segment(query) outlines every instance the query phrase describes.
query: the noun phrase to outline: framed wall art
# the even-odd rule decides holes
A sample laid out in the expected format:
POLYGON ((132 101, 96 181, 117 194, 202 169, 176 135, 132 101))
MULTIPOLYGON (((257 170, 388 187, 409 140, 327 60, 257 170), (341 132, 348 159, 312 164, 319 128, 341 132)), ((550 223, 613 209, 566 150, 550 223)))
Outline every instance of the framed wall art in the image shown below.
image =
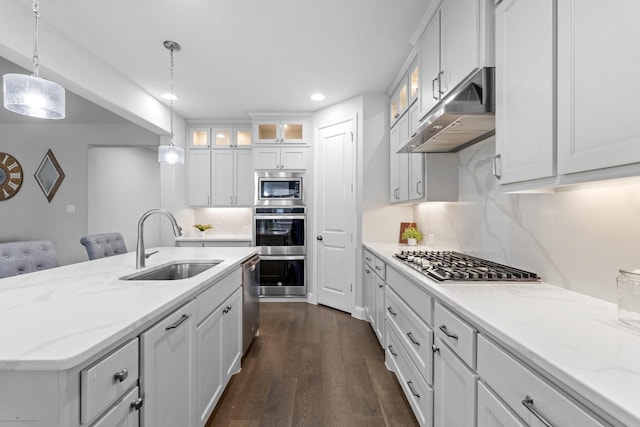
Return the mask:
POLYGON ((23 171, 20 164, 16 158, 9 154, 0 152, 0 201, 8 200, 9 199, 18 193, 22 185, 23 179, 23 171))
POLYGON ((49 149, 39 166, 34 176, 48 201, 51 202, 61 184, 65 177, 64 173, 53 153, 51 149, 49 149))

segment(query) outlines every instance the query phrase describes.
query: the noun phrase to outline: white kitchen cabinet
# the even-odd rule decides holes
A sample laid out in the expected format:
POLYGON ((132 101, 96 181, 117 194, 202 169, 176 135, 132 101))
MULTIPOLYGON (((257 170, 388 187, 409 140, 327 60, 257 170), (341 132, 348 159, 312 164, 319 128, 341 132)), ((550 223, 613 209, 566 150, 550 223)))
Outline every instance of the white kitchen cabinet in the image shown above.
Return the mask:
POLYGON ((196 324, 195 317, 195 301, 191 301, 164 318, 141 335, 141 392, 144 402, 141 412, 143 425, 156 427, 189 426, 195 426, 195 368, 196 364, 195 351, 196 324))
POLYGON ((199 425, 204 426, 214 409, 231 376, 239 370, 242 347, 241 340, 242 304, 242 289, 237 287, 241 284, 236 282, 236 291, 212 312, 197 326, 196 338, 197 358, 197 412, 199 425))
POLYGON ((527 427, 522 420, 521 420, 509 409, 507 405, 488 389, 486 385, 478 381, 477 412, 477 427, 527 427))
POLYGON ((275 119, 254 120, 253 125, 253 130, 254 144, 308 144, 309 121, 305 119, 293 118, 281 118, 283 119, 273 118, 275 119))
POLYGON ((191 128, 188 130, 189 134, 189 147, 192 149, 207 149, 211 147, 211 128, 205 127, 200 127, 196 128, 191 128))
POLYGON ((636 54, 640 37, 640 26, 634 18, 640 16, 640 2, 633 0, 619 0, 607 3, 605 7, 595 1, 580 1, 558 0, 558 55, 558 173, 567 174, 636 163, 640 162, 640 124, 637 97, 640 92, 640 80, 637 72, 640 61, 636 54))
POLYGON ((405 113, 409 105, 408 82, 406 74, 401 80, 398 86, 393 93, 390 99, 390 126, 393 126, 398 119, 405 113))
POLYGON ((477 68, 494 65, 494 42, 493 38, 494 26, 494 0, 444 0, 428 26, 419 45, 419 68, 420 78, 419 87, 420 117, 426 115, 442 97, 457 86, 462 80, 477 68))
POLYGON ((211 237, 206 237, 202 238, 185 240, 176 240, 175 246, 180 247, 248 247, 252 246, 252 240, 243 240, 219 238, 212 240, 211 237))
POLYGON ((139 388, 136 387, 128 393, 112 408, 108 411, 93 424, 92 427, 138 427, 140 424, 140 418, 139 411, 143 404, 143 400, 139 396, 139 388))
POLYGON ((308 167, 308 147, 289 147, 285 148, 271 147, 253 148, 254 165, 254 169, 259 170, 306 170, 308 167))
POLYGON ((390 203, 403 203, 408 201, 409 193, 409 182, 408 178, 409 166, 409 153, 398 153, 397 151, 408 142, 408 115, 406 114, 401 117, 390 131, 390 203))
POLYGON ((422 153, 413 153, 409 154, 408 187, 408 197, 410 201, 415 201, 421 199, 425 196, 425 178, 424 161, 425 155, 422 153))
POLYGON ((476 412, 476 382, 478 376, 443 343, 440 339, 436 337, 434 347, 434 380, 433 384, 434 394, 434 427, 475 426, 476 412))
POLYGON ((188 154, 187 175, 188 198, 190 206, 209 206, 211 201, 211 150, 200 150, 190 149, 188 154))
POLYGON ((212 150, 211 155, 211 168, 212 180, 211 187, 212 189, 211 200, 211 206, 249 206, 253 204, 253 156, 251 150, 212 150))
POLYGON ((365 313, 368 313, 368 320, 380 343, 383 347, 385 342, 384 338, 385 332, 385 307, 384 303, 386 268, 384 261, 373 254, 369 251, 365 251, 364 256, 364 266, 365 308, 365 313))
POLYGON ((496 154, 497 172, 501 184, 505 184, 556 176, 555 158, 556 138, 554 125, 555 99, 555 42, 554 38, 555 0, 505 0, 496 7, 496 154))
POLYGON ((528 425, 533 426, 540 426, 544 425, 540 420, 545 420, 551 425, 559 427, 570 427, 574 426, 587 427, 600 427, 607 425, 577 403, 571 400, 540 377, 486 338, 481 335, 478 339, 478 374, 506 404, 510 409, 528 425))

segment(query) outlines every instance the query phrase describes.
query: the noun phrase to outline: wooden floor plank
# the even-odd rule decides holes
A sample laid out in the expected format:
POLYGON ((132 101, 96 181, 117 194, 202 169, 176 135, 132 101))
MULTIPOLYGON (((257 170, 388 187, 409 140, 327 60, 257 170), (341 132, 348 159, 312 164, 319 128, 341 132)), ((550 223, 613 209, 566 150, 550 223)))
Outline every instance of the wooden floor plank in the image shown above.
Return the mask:
POLYGON ((384 365, 384 353, 368 323, 352 318, 349 314, 326 307, 302 303, 279 303, 263 302, 260 307, 261 311, 260 334, 243 359, 241 372, 232 378, 206 427, 254 427, 259 426, 350 427, 417 426, 416 421, 395 377, 384 365))

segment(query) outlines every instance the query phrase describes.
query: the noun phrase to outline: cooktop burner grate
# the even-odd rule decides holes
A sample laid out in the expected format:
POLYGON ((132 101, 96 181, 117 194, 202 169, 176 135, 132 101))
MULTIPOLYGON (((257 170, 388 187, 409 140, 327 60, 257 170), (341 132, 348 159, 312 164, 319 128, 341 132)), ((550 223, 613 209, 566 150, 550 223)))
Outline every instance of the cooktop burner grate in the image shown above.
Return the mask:
POLYGON ((540 281, 539 277, 534 273, 453 251, 403 251, 393 255, 432 279, 440 281, 540 281))

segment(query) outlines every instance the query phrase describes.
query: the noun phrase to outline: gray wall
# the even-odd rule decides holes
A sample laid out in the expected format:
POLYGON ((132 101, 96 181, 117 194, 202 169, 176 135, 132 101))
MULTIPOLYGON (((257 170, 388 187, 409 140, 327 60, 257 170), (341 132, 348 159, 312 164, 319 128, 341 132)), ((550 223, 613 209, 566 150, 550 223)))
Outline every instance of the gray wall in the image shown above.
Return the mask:
MULTIPOLYGON (((77 124, 34 120, 34 124, 0 124, 0 152, 6 152, 17 158, 24 172, 24 181, 21 189, 13 198, 0 202, 0 241, 50 239, 56 248, 61 265, 86 260, 86 252, 79 242, 80 237, 87 233, 88 213, 88 149, 89 145, 104 146, 158 146, 158 136, 135 125, 124 123, 93 123, 77 124), (66 176, 53 200, 49 203, 34 178, 34 173, 49 148, 53 151, 66 176), (75 205, 75 213, 66 213, 67 205, 75 205)), ((136 179, 136 170, 114 162, 111 173, 136 179)))

